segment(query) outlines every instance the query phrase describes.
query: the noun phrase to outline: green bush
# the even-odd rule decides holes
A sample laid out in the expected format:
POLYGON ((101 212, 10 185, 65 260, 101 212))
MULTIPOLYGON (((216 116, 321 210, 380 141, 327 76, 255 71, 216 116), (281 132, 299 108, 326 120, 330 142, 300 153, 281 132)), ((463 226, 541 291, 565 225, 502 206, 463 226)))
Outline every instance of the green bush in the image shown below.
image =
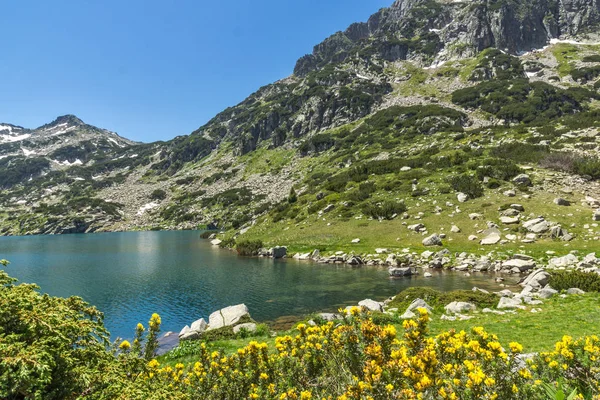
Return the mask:
POLYGON ((419 298, 425 300, 429 305, 435 309, 441 310, 447 305, 452 302, 467 302, 472 303, 481 308, 492 307, 498 303, 498 297, 494 294, 468 290, 458 290, 447 292, 441 292, 435 289, 424 287, 411 287, 399 293, 388 306, 390 308, 397 308, 401 314, 415 299, 419 298))
POLYGON ((263 242, 260 240, 243 240, 236 243, 236 249, 239 255, 244 256, 253 256, 257 255, 259 250, 263 247, 263 242))
POLYGON ((363 205, 361 209, 362 213, 366 215, 375 219, 383 219, 390 220, 395 215, 401 214, 407 210, 406 205, 403 203, 387 200, 380 202, 373 202, 363 205))
POLYGON ((572 288, 577 288, 587 292, 600 292, 600 275, 592 272, 586 272, 574 270, 572 271, 551 271, 549 283, 551 287, 557 290, 566 290, 572 288))
POLYGON ((573 167, 574 167, 574 172, 580 175, 587 175, 591 177, 595 180, 600 178, 600 158, 596 157, 586 157, 575 160, 573 167))
POLYGON ((164 190, 160 189, 156 189, 151 193, 150 198, 152 200, 159 200, 157 201, 163 200, 167 197, 167 193, 164 190))
POLYGON ((42 295, 36 285, 28 284, 15 285, 15 279, 9 277, 4 271, 0 270, 0 360, 0 399, 74 399, 83 394, 85 390, 103 379, 102 370, 108 366, 112 359, 111 354, 106 351, 109 337, 104 327, 102 313, 77 297, 59 298, 42 295))
POLYGON ((484 192, 483 187, 480 181, 474 176, 465 174, 461 174, 449 178, 449 183, 456 192, 461 192, 467 195, 472 199, 477 198, 482 196, 484 192))

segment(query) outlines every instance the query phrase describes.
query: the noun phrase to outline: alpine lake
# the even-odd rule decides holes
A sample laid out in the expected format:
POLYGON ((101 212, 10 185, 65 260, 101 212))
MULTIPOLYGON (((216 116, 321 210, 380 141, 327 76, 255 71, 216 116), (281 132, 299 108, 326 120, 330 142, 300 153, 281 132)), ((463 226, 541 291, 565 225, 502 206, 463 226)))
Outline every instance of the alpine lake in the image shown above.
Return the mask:
POLYGON ((158 313, 162 320, 161 332, 176 331, 202 317, 208 320, 210 313, 226 306, 246 303, 254 320, 275 325, 285 323, 314 312, 333 312, 348 305, 355 305, 361 300, 368 298, 381 301, 411 286, 426 286, 445 291, 474 288, 497 288, 491 273, 473 273, 469 276, 459 272, 429 270, 434 276, 426 279, 422 275, 393 279, 389 278, 387 268, 317 263, 292 259, 247 258, 211 245, 209 240, 200 239, 198 231, 154 231, 146 232, 106 233, 45 236, 0 237, 0 257, 11 261, 6 271, 21 282, 38 284, 42 292, 61 297, 79 296, 102 311, 105 316, 105 324, 113 339, 132 337, 137 322, 146 324, 152 313, 158 313))

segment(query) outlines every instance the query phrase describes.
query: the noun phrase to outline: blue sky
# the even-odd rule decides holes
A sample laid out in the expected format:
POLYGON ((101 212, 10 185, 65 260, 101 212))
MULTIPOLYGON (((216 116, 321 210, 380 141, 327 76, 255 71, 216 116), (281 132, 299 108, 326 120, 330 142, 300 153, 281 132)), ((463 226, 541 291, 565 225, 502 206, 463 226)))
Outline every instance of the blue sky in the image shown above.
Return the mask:
POLYGON ((0 2, 0 121, 34 128, 51 121, 58 115, 75 114, 88 123, 114 131, 131 139, 145 142, 168 139, 193 131, 226 107, 237 104, 259 87, 291 74, 297 58, 312 51, 313 46, 334 32, 345 29, 351 22, 364 21, 374 12, 391 4, 393 0, 253 0, 210 1, 176 0, 168 1, 146 0, 17 0, 0 2))

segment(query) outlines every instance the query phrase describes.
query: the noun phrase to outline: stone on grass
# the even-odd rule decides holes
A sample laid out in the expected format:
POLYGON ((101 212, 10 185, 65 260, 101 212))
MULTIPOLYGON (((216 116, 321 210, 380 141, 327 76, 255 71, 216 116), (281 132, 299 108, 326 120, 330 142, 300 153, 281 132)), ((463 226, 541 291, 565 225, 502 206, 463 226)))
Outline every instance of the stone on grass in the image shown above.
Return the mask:
POLYGON ((519 185, 528 186, 532 186, 532 182, 530 178, 527 174, 521 174, 517 176, 512 180, 515 184, 519 185))
POLYGON ((254 323, 242 323, 244 324, 240 324, 233 327, 233 332, 236 334, 243 330, 247 331, 248 332, 255 332, 258 326, 254 323))
POLYGON ((455 301, 445 306, 445 309, 447 313, 454 314, 459 314, 465 312, 473 311, 476 310, 476 306, 474 304, 466 302, 457 302, 455 301))
POLYGON ((578 288, 570 288, 567 290, 567 294, 572 295, 582 295, 586 292, 578 288))
POLYGON ((523 308, 522 304, 522 300, 519 298, 517 298, 501 297, 499 302, 497 306, 498 309, 513 308, 523 308))
POLYGON ((238 322, 244 317, 249 316, 249 310, 245 304, 238 304, 240 305, 231 306, 221 309, 212 313, 209 317, 209 326, 207 330, 212 330, 227 326, 235 325, 238 322))
POLYGON ((571 205, 570 201, 567 200, 563 198, 555 198, 553 202, 554 202, 554 204, 561 206, 569 206, 571 205))
POLYGON ((558 294, 558 291, 554 289, 548 287, 541 289, 538 293, 538 297, 545 299, 551 298, 552 297, 557 294, 558 294))
POLYGON ((442 244, 442 240, 438 234, 434 234, 430 236, 424 239, 423 238, 422 244, 425 246, 441 246, 442 244))
POLYGON ((375 311, 382 312, 383 310, 382 304, 378 302, 371 299, 366 299, 359 302, 358 305, 370 311, 375 311))

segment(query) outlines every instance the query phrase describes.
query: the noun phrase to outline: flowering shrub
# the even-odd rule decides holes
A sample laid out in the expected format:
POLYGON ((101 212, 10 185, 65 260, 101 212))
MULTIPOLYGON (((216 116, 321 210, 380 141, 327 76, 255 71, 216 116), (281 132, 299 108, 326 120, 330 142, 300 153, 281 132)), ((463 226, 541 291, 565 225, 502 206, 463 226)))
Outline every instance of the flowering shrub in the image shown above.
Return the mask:
POLYGON ((434 337, 428 334, 429 316, 424 308, 418 310, 418 318, 404 321, 399 331, 378 314, 370 314, 353 307, 338 325, 330 322, 317 326, 298 325, 294 334, 278 337, 273 348, 254 340, 231 355, 209 350, 203 342, 193 346, 192 362, 188 364, 162 365, 154 358, 161 321, 159 314, 153 314, 147 328, 138 323, 132 341, 119 341, 109 348, 108 335, 102 323, 102 314, 78 298, 62 299, 40 294, 35 285, 15 285, 14 280, 0 269, 0 398, 7 399, 238 399, 486 399, 564 399, 566 392, 572 398, 600 400, 600 340, 596 335, 578 339, 565 335, 552 352, 524 356, 522 346, 514 341, 505 349, 496 336, 477 326, 469 332, 450 330, 434 337))
POLYGON ((477 326, 470 332, 447 331, 435 337, 428 336, 429 314, 420 308, 418 319, 404 321, 402 333, 391 325, 378 325, 359 308, 354 308, 339 326, 329 322, 320 326, 297 325, 297 334, 277 337, 272 352, 265 343, 252 342, 229 357, 217 351, 210 352, 204 344, 200 344, 196 362, 189 365, 162 366, 155 359, 144 365, 137 375, 128 375, 126 385, 120 380, 120 396, 127 399, 144 392, 151 398, 167 388, 170 398, 239 399, 309 399, 313 398, 340 399, 547 399, 547 389, 543 383, 559 383, 577 391, 579 398, 600 398, 600 341, 596 336, 575 341, 567 336, 557 344, 554 352, 528 358, 522 355, 523 347, 514 341, 505 350, 496 336, 477 326))

